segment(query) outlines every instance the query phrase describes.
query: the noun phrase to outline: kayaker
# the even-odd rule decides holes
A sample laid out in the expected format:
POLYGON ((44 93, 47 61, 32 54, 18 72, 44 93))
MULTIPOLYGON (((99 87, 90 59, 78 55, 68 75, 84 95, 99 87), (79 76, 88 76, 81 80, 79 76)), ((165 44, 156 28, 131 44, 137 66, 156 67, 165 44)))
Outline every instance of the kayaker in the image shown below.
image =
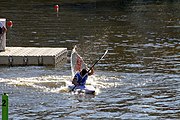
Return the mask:
POLYGON ((92 68, 89 73, 86 72, 89 72, 85 69, 80 70, 82 71, 76 73, 73 79, 72 84, 73 84, 77 87, 78 86, 85 86, 86 82, 86 80, 89 78, 87 77, 93 74, 94 74, 94 69, 92 68))
POLYGON ((4 23, 0 22, 0 37, 2 37, 2 36, 7 30, 7 28, 2 24, 4 23))
POLYGON ((3 41, 3 37, 5 36, 3 36, 7 30, 7 29, 0 20, 0 52, 5 50, 5 46, 3 41))

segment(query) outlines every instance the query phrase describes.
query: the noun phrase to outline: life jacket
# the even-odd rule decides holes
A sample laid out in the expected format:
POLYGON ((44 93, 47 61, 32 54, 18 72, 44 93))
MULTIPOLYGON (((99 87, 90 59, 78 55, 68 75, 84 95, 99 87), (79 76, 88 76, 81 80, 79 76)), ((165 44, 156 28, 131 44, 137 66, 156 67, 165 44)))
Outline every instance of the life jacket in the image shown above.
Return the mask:
POLYGON ((77 74, 76 72, 75 78, 76 78, 78 83, 80 84, 78 85, 85 86, 87 78, 88 78, 88 75, 82 76, 81 76, 79 72, 77 74))

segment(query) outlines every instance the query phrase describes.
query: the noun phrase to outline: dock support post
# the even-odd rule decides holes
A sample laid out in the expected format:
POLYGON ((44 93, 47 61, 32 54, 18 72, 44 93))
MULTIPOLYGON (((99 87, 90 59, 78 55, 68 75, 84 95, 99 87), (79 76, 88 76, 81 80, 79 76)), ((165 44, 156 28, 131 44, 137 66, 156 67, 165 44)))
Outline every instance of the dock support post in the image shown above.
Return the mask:
POLYGON ((2 96, 2 120, 8 120, 8 94, 4 93, 2 96))

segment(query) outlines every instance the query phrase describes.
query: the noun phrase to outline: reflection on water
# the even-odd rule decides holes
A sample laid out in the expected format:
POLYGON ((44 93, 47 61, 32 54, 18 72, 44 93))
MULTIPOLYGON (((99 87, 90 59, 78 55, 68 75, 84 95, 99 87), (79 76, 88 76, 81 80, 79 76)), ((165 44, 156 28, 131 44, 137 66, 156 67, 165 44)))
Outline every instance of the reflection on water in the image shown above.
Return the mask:
POLYGON ((71 82, 70 67, 68 63, 62 68, 28 67, 0 67, 0 93, 8 92, 10 101, 10 119, 16 119, 20 120, 31 119, 111 119, 178 119, 180 111, 179 108, 180 104, 180 78, 179 74, 180 70, 180 21, 179 23, 180 13, 179 2, 147 3, 125 2, 114 0, 115 1, 89 0, 89 2, 65 1, 56 2, 47 0, 41 1, 30 0, 29 2, 21 1, 0 1, 0 17, 5 17, 9 20, 13 21, 14 26, 8 30, 7 37, 7 46, 14 46, 59 47, 67 47, 70 51, 77 43, 79 47, 79 52, 87 63, 91 64, 102 55, 106 48, 109 47, 109 52, 105 58, 96 66, 96 72, 92 83, 100 90, 96 96, 86 95, 74 95, 66 91, 62 91, 67 84, 71 82), (55 4, 60 4, 60 11, 57 15, 53 8, 55 4))
POLYGON ((7 46, 37 46, 46 47, 44 46, 53 47, 66 47, 71 50, 75 44, 79 44, 82 51, 80 51, 87 63, 92 64, 93 60, 97 59, 98 55, 97 53, 102 53, 109 46, 110 51, 106 59, 102 61, 102 66, 99 66, 100 69, 104 69, 109 71, 126 72, 137 72, 146 73, 150 72, 167 73, 178 73, 179 69, 179 43, 180 39, 179 32, 180 28, 179 17, 179 4, 174 3, 152 4, 127 4, 123 8, 119 9, 104 5, 101 6, 102 2, 87 4, 79 3, 69 3, 67 2, 59 3, 61 5, 58 18, 53 9, 53 5, 58 3, 44 2, 37 2, 33 1, 28 3, 21 2, 21 4, 13 5, 13 3, 9 4, 5 2, 1 7, 2 11, 0 13, 8 19, 6 20, 12 20, 14 24, 13 28, 9 29, 7 46))

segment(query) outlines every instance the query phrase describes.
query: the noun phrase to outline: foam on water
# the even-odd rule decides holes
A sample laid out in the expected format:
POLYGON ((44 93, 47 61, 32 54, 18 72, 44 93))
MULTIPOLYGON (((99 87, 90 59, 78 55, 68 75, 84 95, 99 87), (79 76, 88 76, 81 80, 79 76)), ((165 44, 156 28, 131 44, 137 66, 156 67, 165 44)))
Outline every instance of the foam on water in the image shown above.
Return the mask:
MULTIPOLYGON (((56 93, 63 92, 69 92, 68 86, 71 85, 71 81, 72 79, 71 75, 59 75, 58 70, 56 71, 55 69, 52 76, 51 73, 53 71, 49 70, 45 71, 44 68, 36 67, 14 67, 12 68, 4 68, 2 72, 0 73, 1 79, 0 77, 0 82, 3 83, 17 87, 29 87, 33 89, 36 89, 40 91, 56 93), (18 72, 16 74, 16 71, 20 71, 18 72)), ((105 88, 117 86, 119 85, 118 80, 118 78, 114 77, 108 78, 105 76, 93 75, 95 76, 90 76, 88 80, 87 81, 87 85, 92 85, 96 87, 96 93, 100 93, 100 88, 105 88), (108 83, 104 82, 109 80, 107 79, 110 79, 114 81, 114 82, 111 83, 111 82, 108 83)), ((69 70, 65 71, 70 73, 70 71, 69 70)))

